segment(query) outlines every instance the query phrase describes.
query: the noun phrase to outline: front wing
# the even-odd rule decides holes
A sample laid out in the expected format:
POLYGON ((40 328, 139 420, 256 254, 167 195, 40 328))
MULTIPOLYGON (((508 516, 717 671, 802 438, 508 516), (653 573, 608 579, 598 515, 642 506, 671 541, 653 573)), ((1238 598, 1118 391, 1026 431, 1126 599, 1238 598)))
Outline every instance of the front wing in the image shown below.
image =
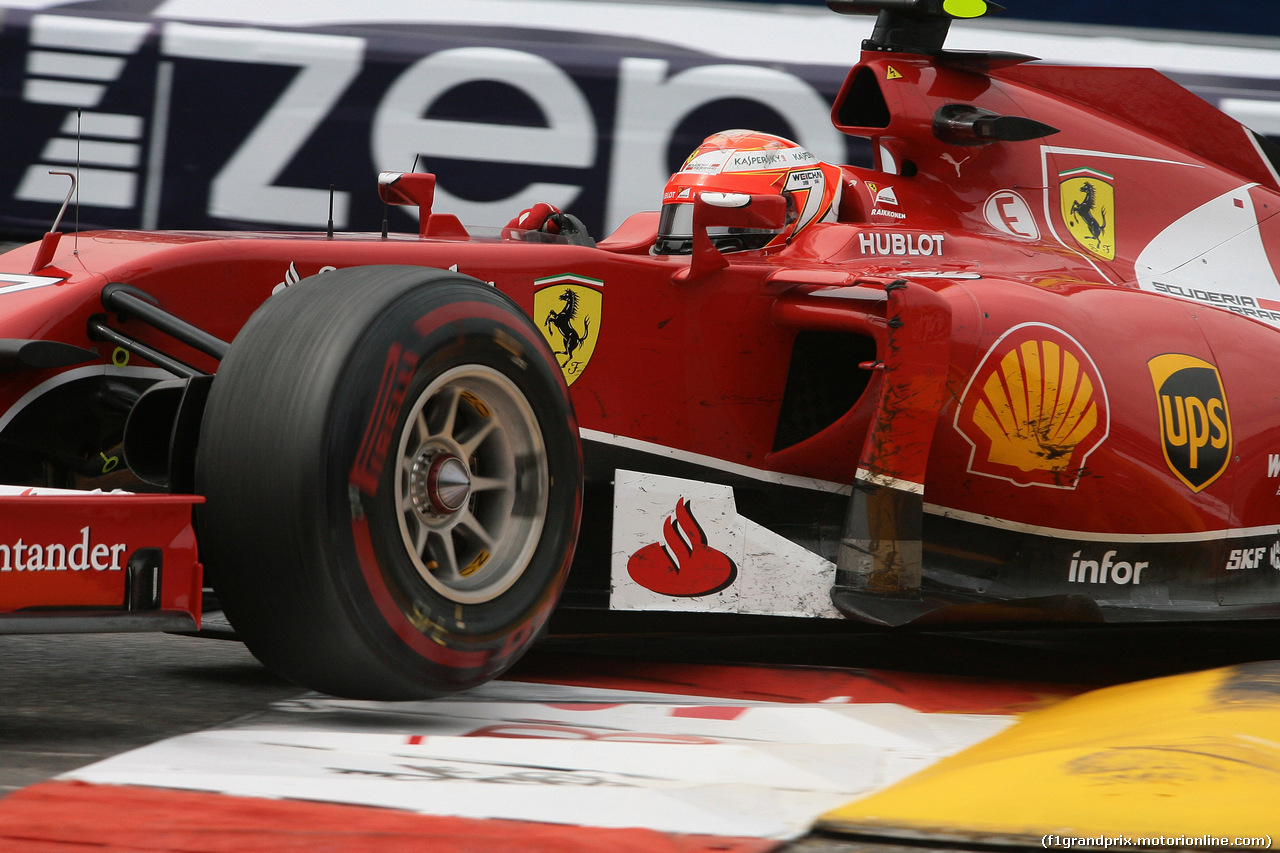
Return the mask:
POLYGON ((148 495, 119 492, 93 492, 0 486, 0 633, 109 632, 151 630, 187 631, 199 628, 203 579, 192 522, 192 507, 203 499, 186 495, 148 495))

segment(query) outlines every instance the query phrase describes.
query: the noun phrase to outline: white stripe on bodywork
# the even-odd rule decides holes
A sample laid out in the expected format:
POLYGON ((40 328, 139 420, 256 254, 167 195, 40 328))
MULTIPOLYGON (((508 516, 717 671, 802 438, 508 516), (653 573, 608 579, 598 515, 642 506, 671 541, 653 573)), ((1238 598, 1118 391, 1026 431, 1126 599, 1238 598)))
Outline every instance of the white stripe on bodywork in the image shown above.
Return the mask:
POLYGON ((651 442, 585 428, 580 428, 580 437, 584 440, 642 452, 657 456, 717 470, 730 474, 773 484, 836 494, 851 494, 850 484, 843 484, 812 478, 753 468, 713 457, 674 448, 651 442))
MULTIPOLYGON (((993 528, 1059 539, 1086 541, 1156 543, 1204 542, 1219 539, 1233 539, 1267 535, 1280 535, 1280 525, 1232 529, 1218 529, 1180 533, 1118 533, 1083 531, 1037 525, 926 503, 923 510, 928 514, 993 528)), ((822 492, 847 495, 852 492, 850 486, 816 479, 765 471, 738 464, 645 441, 583 428, 579 434, 585 440, 643 452, 666 458, 689 463, 764 482, 822 492)), ((901 481, 913 487, 917 484, 901 481)))
POLYGON ((924 511, 929 514, 1007 531, 1067 540, 1125 543, 1187 543, 1270 535, 1280 536, 1280 525, 1233 529, 1219 529, 1181 533, 1115 533, 1082 531, 1041 526, 1002 519, 993 516, 954 509, 932 504, 925 504, 924 511))
POLYGON ((63 278, 5 273, 0 273, 0 295, 15 293, 32 289, 54 285, 64 280, 63 278))

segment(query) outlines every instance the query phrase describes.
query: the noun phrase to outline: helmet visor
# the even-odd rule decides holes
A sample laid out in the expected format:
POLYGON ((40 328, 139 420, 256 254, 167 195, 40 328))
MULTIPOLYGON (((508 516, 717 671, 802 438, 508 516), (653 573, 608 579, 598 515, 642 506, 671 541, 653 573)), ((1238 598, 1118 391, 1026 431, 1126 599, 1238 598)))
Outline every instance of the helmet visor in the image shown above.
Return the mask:
POLYGON ((687 202, 663 204, 658 229, 658 236, 654 250, 656 254, 689 254, 692 250, 692 234, 693 204, 687 202))
MULTIPOLYGON (((692 224, 694 204, 685 202, 663 204, 658 229, 658 237, 654 249, 655 254, 690 254, 692 250, 692 224)), ((708 229, 708 235, 716 248, 723 252, 736 252, 763 248, 776 238, 780 232, 776 231, 748 229, 732 227, 714 227, 708 229)), ((789 219, 793 217, 789 203, 789 219)))

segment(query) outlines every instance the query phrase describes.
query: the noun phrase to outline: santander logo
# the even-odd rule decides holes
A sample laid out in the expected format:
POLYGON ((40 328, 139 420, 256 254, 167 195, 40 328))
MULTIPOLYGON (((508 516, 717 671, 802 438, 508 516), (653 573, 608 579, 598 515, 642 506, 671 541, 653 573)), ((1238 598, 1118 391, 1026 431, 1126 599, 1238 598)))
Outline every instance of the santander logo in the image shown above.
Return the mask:
POLYGON ((108 544, 94 541, 90 526, 81 527, 79 541, 57 542, 44 545, 25 542, 22 537, 11 543, 0 542, 0 572, 70 571, 121 571, 123 555, 128 549, 125 543, 108 544))
POLYGON ((630 556, 627 566, 628 575, 638 584, 659 594, 681 597, 691 597, 709 595, 724 590, 733 583, 737 575, 737 567, 728 555, 708 544, 706 535, 685 498, 681 497, 677 502, 673 516, 668 516, 663 525, 663 541, 646 545, 630 556))

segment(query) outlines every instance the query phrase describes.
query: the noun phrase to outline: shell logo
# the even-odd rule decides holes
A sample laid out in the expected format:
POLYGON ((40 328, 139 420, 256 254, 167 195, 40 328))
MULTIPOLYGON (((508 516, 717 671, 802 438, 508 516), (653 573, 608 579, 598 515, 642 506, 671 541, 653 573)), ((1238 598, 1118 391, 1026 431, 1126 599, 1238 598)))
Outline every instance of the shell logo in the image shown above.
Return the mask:
POLYGON ((972 447, 968 472, 1004 480, 1020 485, 1075 489, 1089 456, 1105 439, 1109 431, 1109 407, 1101 373, 1081 345, 1060 329, 1041 324, 1024 324, 1009 330, 988 350, 963 393, 954 426, 972 447))

